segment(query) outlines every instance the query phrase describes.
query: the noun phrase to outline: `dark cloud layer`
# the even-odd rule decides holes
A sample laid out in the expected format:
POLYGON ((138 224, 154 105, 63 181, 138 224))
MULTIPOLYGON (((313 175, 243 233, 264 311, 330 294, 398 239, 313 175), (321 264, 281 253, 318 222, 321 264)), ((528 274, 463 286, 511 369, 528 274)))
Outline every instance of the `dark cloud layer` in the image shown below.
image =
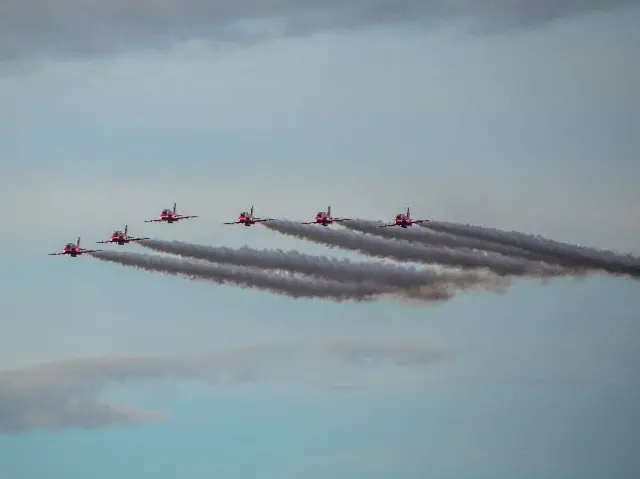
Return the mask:
POLYGON ((69 57, 117 53, 136 48, 162 48, 179 41, 198 39, 237 42, 252 42, 274 36, 298 36, 327 31, 406 23, 431 25, 446 21, 460 21, 495 31, 536 25, 569 15, 639 4, 638 0, 359 0, 158 0, 58 0, 54 2, 42 0, 3 0, 0 4, 0 61, 46 55, 69 57))
POLYGON ((280 376, 310 379, 327 373, 330 377, 342 374, 348 364, 389 363, 398 366, 418 367, 446 357, 448 352, 424 345, 381 342, 349 341, 335 341, 321 346, 303 346, 288 344, 245 347, 196 357, 114 357, 88 358, 42 363, 34 366, 0 372, 0 433, 14 433, 31 429, 94 428, 116 423, 128 423, 164 418, 163 414, 133 409, 101 399, 98 395, 108 384, 157 378, 200 379, 213 384, 226 381, 248 381, 280 376))

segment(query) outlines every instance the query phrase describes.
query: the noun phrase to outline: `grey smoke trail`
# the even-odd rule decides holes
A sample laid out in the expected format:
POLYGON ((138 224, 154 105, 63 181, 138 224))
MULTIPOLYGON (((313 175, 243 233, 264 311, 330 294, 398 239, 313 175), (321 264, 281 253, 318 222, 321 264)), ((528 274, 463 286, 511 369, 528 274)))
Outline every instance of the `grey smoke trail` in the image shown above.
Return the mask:
POLYGON ((466 268, 485 268, 502 275, 541 277, 567 276, 573 273, 562 268, 515 258, 511 258, 491 253, 480 253, 470 250, 461 250, 439 247, 430 247, 400 240, 392 241, 369 235, 298 224, 284 220, 263 223, 263 226, 281 233, 313 241, 333 247, 339 247, 356 251, 372 256, 391 258, 403 261, 410 261, 428 263, 437 263, 466 268))
POLYGON ((220 284, 232 283, 266 290, 296 298, 311 297, 330 299, 336 301, 355 300, 360 301, 373 300, 378 295, 389 293, 389 289, 369 283, 342 283, 334 281, 289 277, 266 273, 246 268, 207 264, 202 264, 154 255, 122 252, 94 252, 89 255, 101 260, 148 270, 210 281, 220 284))
POLYGON ((507 231, 479 226, 436 221, 432 221, 424 225, 425 228, 441 232, 480 239, 520 248, 539 254, 547 255, 554 258, 554 262, 569 267, 577 267, 599 269, 614 274, 623 274, 635 277, 640 277, 640 258, 621 254, 606 250, 600 250, 556 241, 541 237, 514 231, 507 231))
POLYGON ((197 245, 176 241, 146 240, 138 243, 142 246, 157 251, 218 263, 257 267, 267 269, 281 269, 339 281, 370 282, 384 284, 404 289, 418 286, 431 287, 441 287, 445 285, 451 285, 459 289, 481 285, 496 286, 500 281, 499 277, 492 275, 484 275, 473 272, 449 272, 430 270, 421 270, 417 268, 369 262, 354 262, 349 260, 310 255, 294 251, 252 249, 246 246, 238 249, 197 245))
POLYGON ((533 261, 554 262, 554 258, 548 254, 538 253, 510 245, 498 243, 483 239, 465 236, 461 236, 449 233, 434 231, 416 226, 405 229, 397 227, 391 227, 381 228, 379 222, 356 219, 341 223, 345 228, 382 237, 415 242, 433 246, 443 246, 455 248, 464 248, 494 252, 507 256, 524 258, 533 261))

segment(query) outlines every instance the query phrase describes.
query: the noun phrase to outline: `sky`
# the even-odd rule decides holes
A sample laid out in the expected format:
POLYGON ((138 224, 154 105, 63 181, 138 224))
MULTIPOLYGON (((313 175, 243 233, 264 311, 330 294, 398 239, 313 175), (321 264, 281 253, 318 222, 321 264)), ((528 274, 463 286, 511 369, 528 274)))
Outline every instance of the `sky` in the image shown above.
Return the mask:
POLYGON ((333 214, 386 221, 410 205, 413 216, 530 232, 559 240, 640 255, 639 183, 640 65, 639 2, 557 1, 446 2, 433 0, 326 2, 162 2, 57 2, 55 7, 13 0, 0 3, 0 199, 4 207, 3 247, 0 255, 0 474, 28 479, 55 477, 232 477, 443 478, 636 478, 640 472, 638 282, 599 274, 579 279, 517 280, 504 292, 472 291, 431 306, 388 299, 362 303, 289 298, 266 292, 160 275, 87 258, 46 257, 80 235, 86 248, 128 223, 130 234, 213 245, 292 249, 313 254, 367 260, 359 255, 298 240, 258 226, 251 228, 222 226, 253 204, 258 215, 307 220, 331 203, 333 214), (172 225, 143 223, 176 202, 180 212, 201 217, 172 225))

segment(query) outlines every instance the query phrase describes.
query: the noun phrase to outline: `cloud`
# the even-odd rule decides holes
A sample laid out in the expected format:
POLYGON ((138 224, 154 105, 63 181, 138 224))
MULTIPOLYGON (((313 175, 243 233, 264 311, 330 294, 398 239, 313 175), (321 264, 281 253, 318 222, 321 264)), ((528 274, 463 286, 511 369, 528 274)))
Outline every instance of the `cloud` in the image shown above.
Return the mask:
POLYGON ((472 0, 355 0, 348 2, 332 0, 241 0, 233 2, 214 0, 210 1, 142 0, 83 1, 61 0, 56 2, 7 0, 0 3, 0 61, 43 55, 78 57, 115 53, 138 48, 162 48, 177 42, 195 39, 208 39, 225 42, 254 42, 268 37, 288 35, 307 35, 319 32, 403 23, 432 24, 446 20, 462 20, 494 30, 542 24, 557 18, 597 10, 638 4, 638 0, 537 0, 494 0, 479 2, 472 0))
MULTIPOLYGON (((111 357, 85 358, 42 363, 28 367, 0 372, 0 432, 14 433, 31 429, 94 428, 116 423, 128 423, 161 419, 165 417, 162 413, 137 410, 97 397, 98 393, 110 384, 161 378, 200 379, 212 384, 228 381, 254 381, 282 375, 300 380, 328 379, 330 389, 338 380, 341 387, 345 387, 345 379, 352 383, 365 374, 362 368, 351 369, 356 375, 345 378, 349 365, 362 366, 371 361, 386 362, 399 367, 420 367, 448 356, 446 351, 429 346, 414 344, 371 342, 334 341, 322 345, 305 347, 292 344, 258 345, 194 357, 111 357)), ((379 363, 375 370, 382 369, 379 363)))

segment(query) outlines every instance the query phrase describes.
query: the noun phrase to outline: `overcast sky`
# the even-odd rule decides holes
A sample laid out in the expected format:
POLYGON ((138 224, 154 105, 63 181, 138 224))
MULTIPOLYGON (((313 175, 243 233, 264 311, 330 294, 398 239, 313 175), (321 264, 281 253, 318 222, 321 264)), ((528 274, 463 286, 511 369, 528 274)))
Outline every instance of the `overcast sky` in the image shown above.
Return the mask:
POLYGON ((552 238, 639 254, 640 110, 639 2, 559 1, 462 1, 246 2, 63 2, 54 4, 10 1, 0 3, 0 130, 2 134, 0 197, 5 209, 0 271, 0 367, 0 469, 12 477, 173 477, 186 474, 192 477, 373 477, 540 478, 637 477, 640 469, 638 398, 638 283, 599 275, 583 281, 518 282, 503 294, 476 291, 431 308, 387 300, 366 304, 295 300, 260 292, 157 275, 83 258, 46 257, 80 235, 87 247, 127 224, 132 234, 211 244, 292 249, 317 254, 357 258, 262 229, 221 226, 254 204, 258 215, 308 219, 331 203, 335 215, 387 220, 410 205, 413 215, 539 233, 552 238), (175 225, 143 224, 176 201, 181 212, 202 217, 175 225))

